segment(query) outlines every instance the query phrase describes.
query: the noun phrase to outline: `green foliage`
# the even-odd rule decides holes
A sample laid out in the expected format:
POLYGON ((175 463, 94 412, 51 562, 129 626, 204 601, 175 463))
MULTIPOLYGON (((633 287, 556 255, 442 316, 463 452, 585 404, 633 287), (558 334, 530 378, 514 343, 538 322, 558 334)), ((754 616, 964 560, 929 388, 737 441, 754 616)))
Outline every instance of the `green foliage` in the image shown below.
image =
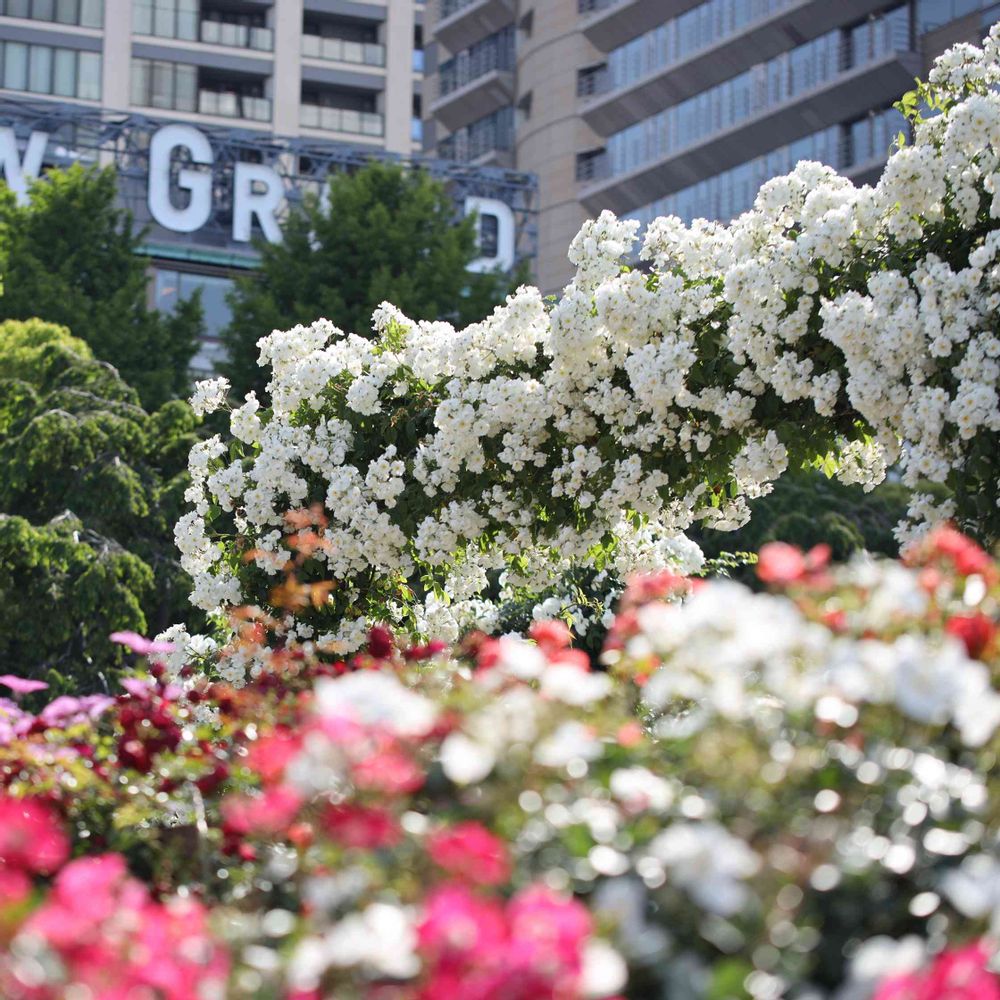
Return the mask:
POLYGON ((807 549, 819 543, 830 544, 835 560, 844 560, 854 551, 862 549, 888 556, 897 556, 899 547, 893 535, 893 529, 906 513, 909 491, 899 484, 886 483, 867 494, 858 486, 844 485, 818 471, 804 470, 794 474, 790 473, 777 480, 773 493, 750 503, 752 514, 749 524, 734 532, 703 530, 697 539, 708 557, 714 558, 735 550, 754 552, 769 541, 785 541, 807 549))
POLYGON ((2 614, 14 616, 0 628, 0 663, 17 663, 20 672, 38 675, 54 668, 86 688, 99 683, 90 673, 90 662, 118 663, 105 638, 115 627, 154 632, 187 616, 186 597, 190 584, 179 568, 171 535, 186 484, 185 457, 195 441, 196 419, 186 402, 172 401, 151 414, 139 405, 137 394, 111 366, 94 358, 88 346, 61 327, 37 320, 0 323, 0 502, 6 541, 0 544, 2 614))
POLYGON ((250 388, 262 393, 267 377, 257 365, 257 340, 273 331, 326 318, 345 331, 363 336, 370 330, 372 312, 384 301, 390 301, 413 319, 448 319, 464 324, 482 319, 527 275, 470 274, 465 266, 477 256, 474 218, 456 222, 454 204, 443 185, 425 172, 374 161, 356 172, 334 174, 329 181, 329 211, 324 211, 317 199, 309 199, 284 222, 282 244, 258 243, 262 263, 259 270, 237 279, 231 298, 233 321, 223 335, 230 359, 224 370, 240 399, 250 388))
POLYGON ((147 307, 147 262, 137 253, 141 238, 127 212, 116 207, 116 182, 112 170, 87 170, 76 166, 64 171, 52 171, 32 184, 30 202, 20 207, 9 189, 0 184, 0 272, 5 280, 0 302, 0 320, 38 317, 67 327, 91 348, 93 355, 116 366, 127 383, 135 387, 144 406, 155 407, 188 390, 187 370, 202 328, 200 303, 195 299, 185 303, 169 317, 147 307))
POLYGON ((112 670, 123 665, 124 651, 107 638, 115 630, 142 630, 147 626, 142 604, 149 601, 154 589, 153 572, 144 561, 103 536, 85 530, 80 519, 68 513, 36 528, 24 518, 0 514, 0 564, 5 569, 0 576, 0 662, 17 672, 48 681, 54 694, 109 688, 112 670))

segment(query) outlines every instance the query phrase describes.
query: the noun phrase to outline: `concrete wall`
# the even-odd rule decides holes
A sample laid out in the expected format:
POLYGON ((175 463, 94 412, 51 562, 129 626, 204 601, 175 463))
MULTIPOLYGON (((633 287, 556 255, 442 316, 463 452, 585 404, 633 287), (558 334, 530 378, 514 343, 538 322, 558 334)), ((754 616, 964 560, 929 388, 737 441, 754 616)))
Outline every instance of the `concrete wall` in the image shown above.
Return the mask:
POLYGON ((544 293, 560 292, 574 272, 565 255, 569 244, 588 215, 578 199, 575 171, 576 153, 601 144, 596 135, 578 115, 576 89, 577 69, 601 60, 599 54, 578 29, 579 17, 576 0, 546 0, 533 4, 530 30, 519 34, 517 81, 518 97, 523 103, 530 94, 530 110, 522 114, 516 137, 516 168, 533 172, 539 177, 539 247, 537 282, 544 293))

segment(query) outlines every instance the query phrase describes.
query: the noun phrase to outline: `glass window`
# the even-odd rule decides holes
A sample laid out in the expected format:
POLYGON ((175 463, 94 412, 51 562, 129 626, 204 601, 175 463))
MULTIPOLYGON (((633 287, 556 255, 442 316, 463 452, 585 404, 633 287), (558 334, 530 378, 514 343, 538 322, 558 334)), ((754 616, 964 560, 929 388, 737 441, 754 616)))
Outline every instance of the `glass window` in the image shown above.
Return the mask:
POLYGON ((53 49, 46 46, 32 45, 29 51, 29 78, 28 89, 34 93, 47 94, 51 92, 52 61, 53 49))
POLYGON ((71 50, 59 48, 55 50, 54 58, 53 91, 54 95, 72 97, 76 96, 76 53, 71 50))
POLYGON ((103 26, 103 0, 80 0, 80 25, 86 27, 99 28, 103 26))
POLYGON ((131 66, 131 102, 138 105, 147 106, 149 102, 150 84, 150 64, 149 60, 133 58, 131 66))
POLYGON ((78 56, 78 85, 77 96, 82 99, 95 100, 101 100, 101 57, 98 53, 80 52, 78 56))
POLYGON ((204 320, 205 334, 210 337, 217 337, 230 322, 233 314, 225 298, 232 287, 232 280, 226 277, 180 273, 179 278, 179 299, 189 299, 196 291, 200 291, 204 320))
POLYGON ((179 297, 179 285, 180 275, 175 271, 157 268, 155 272, 154 289, 154 307, 164 312, 171 312, 176 305, 179 297))
POLYGON ((4 59, 4 87, 8 89, 27 90, 28 62, 28 46, 22 43, 8 42, 5 44, 4 59))
POLYGON ((32 0, 31 18, 50 21, 54 20, 55 4, 54 0, 32 0))
POLYGON ((151 107, 169 109, 173 104, 173 64, 158 60, 152 62, 151 89, 149 103, 151 107))
POLYGON ((133 7, 133 31, 138 34, 148 35, 152 34, 153 28, 153 12, 150 0, 135 0, 133 7))
POLYGON ((177 110, 188 111, 197 111, 197 67, 191 65, 177 64, 175 68, 176 72, 176 82, 174 106, 177 110))
POLYGON ((160 0, 153 6, 153 23, 152 34, 163 37, 175 37, 176 9, 176 0, 160 0))
POLYGON ((56 0, 55 20, 60 23, 74 25, 78 23, 78 0, 56 0))
POLYGON ((30 17, 30 0, 7 0, 5 7, 5 12, 8 16, 26 18, 30 17))
POLYGON ((199 0, 179 0, 177 20, 177 38, 187 40, 197 40, 198 36, 199 12, 199 0))

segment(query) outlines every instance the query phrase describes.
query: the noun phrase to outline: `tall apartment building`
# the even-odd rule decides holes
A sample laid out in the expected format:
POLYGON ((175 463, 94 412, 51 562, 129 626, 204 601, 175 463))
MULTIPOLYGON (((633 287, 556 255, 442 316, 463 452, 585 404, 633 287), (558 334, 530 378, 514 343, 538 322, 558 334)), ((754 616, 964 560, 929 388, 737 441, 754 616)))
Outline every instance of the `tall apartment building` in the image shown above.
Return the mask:
POLYGON ((401 153, 419 150, 423 4, 414 0, 0 0, 0 92, 22 93, 97 104, 106 109, 143 111, 196 124, 233 126, 286 136, 310 136, 401 153))
POLYGON ((759 185, 803 159, 820 159, 861 183, 877 179, 902 120, 891 107, 942 50, 959 40, 977 42, 1000 16, 1000 5, 992 0, 838 0, 428 0, 427 24, 424 149, 472 162, 497 162, 537 173, 539 180, 538 281, 545 291, 557 291, 572 276, 565 249, 583 221, 605 209, 644 221, 661 214, 727 220, 750 208, 759 185))

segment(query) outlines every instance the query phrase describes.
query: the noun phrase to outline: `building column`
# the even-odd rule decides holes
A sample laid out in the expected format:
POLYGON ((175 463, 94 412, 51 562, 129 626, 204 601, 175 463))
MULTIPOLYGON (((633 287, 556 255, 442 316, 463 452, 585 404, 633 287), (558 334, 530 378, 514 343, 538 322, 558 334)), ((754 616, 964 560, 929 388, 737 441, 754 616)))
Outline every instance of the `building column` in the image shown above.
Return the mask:
POLYGON ((303 0, 282 0, 272 6, 274 37, 274 55, 272 85, 272 112, 273 132, 278 135, 294 136, 300 134, 299 111, 301 92, 301 56, 303 17, 303 0))
POLYGON ((408 155, 413 148, 410 136, 413 94, 413 53, 414 19, 413 0, 388 0, 385 33, 386 55, 386 79, 384 99, 385 127, 385 146, 388 151, 408 155))
POLYGON ((105 5, 102 60, 101 104, 104 108, 121 111, 128 109, 130 101, 132 8, 132 0, 107 0, 105 5))

